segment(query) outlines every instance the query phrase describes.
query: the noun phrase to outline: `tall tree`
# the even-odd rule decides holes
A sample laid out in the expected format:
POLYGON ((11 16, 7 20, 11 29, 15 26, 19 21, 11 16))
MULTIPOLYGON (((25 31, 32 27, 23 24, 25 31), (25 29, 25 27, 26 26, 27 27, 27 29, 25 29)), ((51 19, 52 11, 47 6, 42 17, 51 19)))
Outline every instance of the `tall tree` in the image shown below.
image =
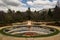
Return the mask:
POLYGON ((5 12, 4 11, 0 11, 0 24, 5 23, 5 12))
POLYGON ((60 20, 60 9, 57 5, 54 9, 54 13, 53 11, 54 15, 53 16, 55 20, 60 20))
POLYGON ((49 9, 48 14, 48 16, 53 17, 53 15, 51 11, 51 9, 49 9))
POLYGON ((11 9, 8 9, 8 10, 5 16, 5 20, 8 24, 9 23, 13 22, 13 13, 11 9))
POLYGON ((29 20, 31 20, 31 13, 30 6, 27 11, 26 11, 28 19, 29 20))
POLYGON ((23 21, 23 16, 21 12, 20 11, 16 11, 15 15, 15 19, 14 17, 15 21, 19 22, 22 21, 23 21))

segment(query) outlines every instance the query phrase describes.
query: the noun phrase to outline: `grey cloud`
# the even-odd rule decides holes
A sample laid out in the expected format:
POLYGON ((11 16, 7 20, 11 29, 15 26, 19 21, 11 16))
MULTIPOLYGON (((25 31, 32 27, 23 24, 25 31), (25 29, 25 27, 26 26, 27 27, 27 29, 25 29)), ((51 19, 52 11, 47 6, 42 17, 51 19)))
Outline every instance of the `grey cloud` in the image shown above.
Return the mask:
POLYGON ((27 0, 30 1, 36 1, 34 0, 27 0))
POLYGON ((19 4, 18 3, 7 0, 2 0, 5 4, 13 6, 19 6, 19 4))
POLYGON ((0 3, 0 6, 5 6, 5 4, 0 3))

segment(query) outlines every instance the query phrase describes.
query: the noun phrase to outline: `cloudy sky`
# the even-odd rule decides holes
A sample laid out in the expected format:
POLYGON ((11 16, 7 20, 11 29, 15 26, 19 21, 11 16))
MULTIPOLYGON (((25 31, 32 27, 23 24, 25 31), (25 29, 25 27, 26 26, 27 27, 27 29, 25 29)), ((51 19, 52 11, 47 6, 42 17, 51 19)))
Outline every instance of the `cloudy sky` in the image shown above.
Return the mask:
POLYGON ((44 9, 53 8, 56 6, 57 0, 0 0, 0 10, 4 10, 5 12, 9 7, 9 9, 17 11, 18 10, 22 11, 26 11, 29 6, 31 9, 31 11, 38 10, 36 11, 44 9))

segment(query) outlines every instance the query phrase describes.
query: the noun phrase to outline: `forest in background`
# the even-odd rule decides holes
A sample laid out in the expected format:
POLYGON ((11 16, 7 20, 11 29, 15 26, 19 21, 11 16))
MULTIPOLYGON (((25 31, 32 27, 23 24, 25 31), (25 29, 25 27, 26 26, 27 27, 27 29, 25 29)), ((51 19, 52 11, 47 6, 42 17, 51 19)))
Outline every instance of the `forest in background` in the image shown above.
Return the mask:
POLYGON ((4 25, 13 23, 20 22, 28 21, 29 20, 39 22, 44 21, 45 22, 49 21, 47 22, 54 21, 60 21, 60 8, 56 6, 54 9, 45 10, 37 11, 32 12, 30 9, 31 8, 27 8, 29 9, 24 12, 18 11, 14 12, 16 11, 10 9, 9 8, 7 12, 1 11, 0 12, 0 25, 4 25), (53 11, 52 12, 52 10, 53 10, 53 11))

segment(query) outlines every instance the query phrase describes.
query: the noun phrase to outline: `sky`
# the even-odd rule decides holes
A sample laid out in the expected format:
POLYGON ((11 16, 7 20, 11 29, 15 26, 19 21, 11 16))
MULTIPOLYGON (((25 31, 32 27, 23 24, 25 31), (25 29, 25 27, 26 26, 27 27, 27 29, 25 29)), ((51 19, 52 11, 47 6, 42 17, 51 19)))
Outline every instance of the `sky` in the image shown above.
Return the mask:
POLYGON ((36 11, 34 10, 38 11, 44 9, 54 8, 56 6, 57 2, 57 0, 0 0, 0 10, 2 10, 7 11, 5 10, 9 9, 17 11, 19 10, 20 11, 26 11, 28 8, 29 6, 31 9, 31 11, 36 11))

